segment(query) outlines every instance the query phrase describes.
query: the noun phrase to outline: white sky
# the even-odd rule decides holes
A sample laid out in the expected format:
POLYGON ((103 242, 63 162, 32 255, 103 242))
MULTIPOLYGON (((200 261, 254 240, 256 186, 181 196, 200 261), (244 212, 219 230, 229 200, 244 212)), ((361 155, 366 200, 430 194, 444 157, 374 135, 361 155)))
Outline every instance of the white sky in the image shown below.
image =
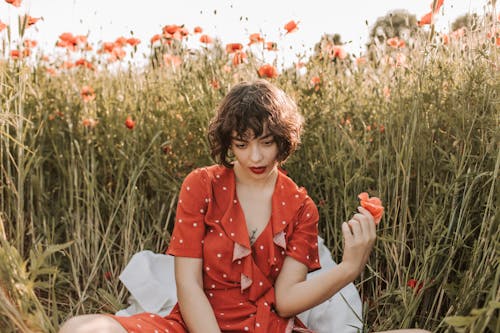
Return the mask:
MULTIPOLYGON (((0 0, 0 20, 13 26, 17 23, 17 16, 27 13, 34 17, 44 17, 35 26, 30 28, 26 37, 38 40, 41 48, 52 49, 61 32, 71 32, 75 34, 89 34, 89 42, 94 43, 101 41, 113 41, 120 36, 130 37, 132 30, 136 38, 142 39, 141 48, 146 53, 150 38, 157 33, 161 33, 161 28, 167 24, 184 24, 191 31, 197 25, 201 26, 207 34, 221 39, 224 44, 234 42, 248 43, 248 34, 260 31, 266 40, 277 42, 280 52, 272 57, 278 57, 278 63, 290 63, 296 59, 296 54, 311 54, 311 49, 324 33, 340 33, 344 42, 350 42, 345 47, 348 52, 359 55, 364 49, 370 27, 378 18, 395 9, 405 9, 419 18, 430 10, 431 0, 299 0, 180 0, 176 1, 164 0, 24 0, 20 8, 16 8, 0 0), (285 36, 283 26, 292 19, 300 22, 298 31, 285 36)), ((447 31, 448 27, 455 18, 468 12, 483 13, 488 0, 445 0, 437 22, 438 29, 447 31)), ((197 41, 198 37, 191 37, 191 43, 197 41)), ((0 33, 0 40, 5 32, 0 33)))

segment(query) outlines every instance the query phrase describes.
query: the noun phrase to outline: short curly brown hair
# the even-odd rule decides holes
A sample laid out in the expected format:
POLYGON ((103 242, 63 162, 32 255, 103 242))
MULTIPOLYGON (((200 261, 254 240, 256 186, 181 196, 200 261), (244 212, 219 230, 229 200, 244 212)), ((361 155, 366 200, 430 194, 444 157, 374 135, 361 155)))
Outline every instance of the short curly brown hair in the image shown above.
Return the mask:
POLYGON ((250 129, 256 137, 260 137, 266 128, 269 131, 278 145, 277 162, 283 163, 298 147, 303 124, 303 118, 300 114, 294 101, 282 90, 265 80, 260 79, 253 82, 242 82, 235 85, 223 99, 217 109, 216 115, 211 121, 209 125, 208 139, 211 147, 211 155, 217 162, 229 168, 233 166, 228 159, 228 154, 231 144, 233 131, 237 132, 238 136, 245 138, 250 129))

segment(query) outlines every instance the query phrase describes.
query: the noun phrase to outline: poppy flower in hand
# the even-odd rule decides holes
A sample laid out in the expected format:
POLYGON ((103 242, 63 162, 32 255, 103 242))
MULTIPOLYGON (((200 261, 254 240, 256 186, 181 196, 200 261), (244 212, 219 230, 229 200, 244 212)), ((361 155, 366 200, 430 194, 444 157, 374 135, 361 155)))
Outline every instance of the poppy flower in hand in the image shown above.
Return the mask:
POLYGON ((369 211, 373 217, 375 221, 375 224, 379 224, 382 217, 383 216, 384 208, 380 199, 376 197, 369 197, 368 193, 364 192, 363 192, 358 195, 360 202, 361 206, 369 211))

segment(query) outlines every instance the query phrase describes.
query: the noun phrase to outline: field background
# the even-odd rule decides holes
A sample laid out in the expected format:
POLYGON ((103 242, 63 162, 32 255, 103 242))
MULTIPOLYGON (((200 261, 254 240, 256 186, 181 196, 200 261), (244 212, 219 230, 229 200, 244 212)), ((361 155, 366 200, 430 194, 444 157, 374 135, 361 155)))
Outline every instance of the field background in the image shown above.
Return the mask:
MULTIPOLYGON (((420 327, 439 332, 500 332, 499 246, 499 88, 500 84, 498 20, 480 20, 473 30, 445 38, 430 28, 415 33, 411 42, 393 47, 385 42, 362 58, 344 57, 326 41, 308 61, 266 77, 293 97, 307 121, 302 146, 284 167, 297 183, 306 187, 320 209, 320 231, 336 260, 341 260, 342 246, 340 226, 357 208, 357 194, 364 191, 381 198, 387 210, 378 229, 378 240, 365 272, 355 282, 363 298, 366 331, 403 327, 420 327)), ((184 176, 194 168, 212 163, 208 154, 206 126, 222 96, 238 81, 257 79, 262 64, 258 54, 246 53, 246 59, 236 61, 218 41, 191 51, 179 41, 153 48, 149 65, 139 68, 99 58, 70 68, 62 59, 49 61, 41 57, 9 57, 4 40, 0 71, 0 181, 0 332, 53 332, 70 315, 101 312, 114 312, 126 306, 127 292, 117 278, 131 256, 139 250, 166 251, 172 226, 178 190, 184 176)))

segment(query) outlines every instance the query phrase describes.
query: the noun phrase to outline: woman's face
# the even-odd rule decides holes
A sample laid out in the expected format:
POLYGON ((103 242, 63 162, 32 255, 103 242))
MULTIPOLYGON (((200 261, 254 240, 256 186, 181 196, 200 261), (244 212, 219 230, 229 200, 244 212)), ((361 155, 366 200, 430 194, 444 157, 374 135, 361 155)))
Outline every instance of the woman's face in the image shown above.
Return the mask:
POLYGON ((256 138, 252 130, 247 131, 245 137, 239 137, 236 131, 232 131, 231 149, 242 170, 253 178, 258 179, 265 178, 277 167, 278 145, 269 131, 265 129, 260 137, 256 138))

